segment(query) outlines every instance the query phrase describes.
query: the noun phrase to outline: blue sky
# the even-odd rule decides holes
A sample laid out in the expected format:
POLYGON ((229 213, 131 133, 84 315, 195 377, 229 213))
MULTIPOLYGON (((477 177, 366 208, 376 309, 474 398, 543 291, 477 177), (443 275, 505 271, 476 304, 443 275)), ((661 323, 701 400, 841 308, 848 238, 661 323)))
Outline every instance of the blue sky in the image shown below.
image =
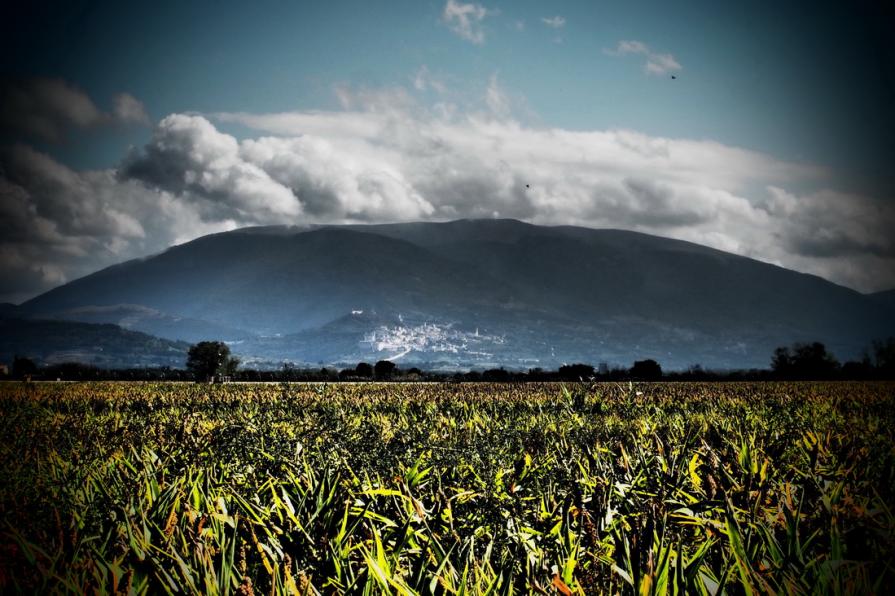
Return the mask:
POLYGON ((867 291, 895 285, 895 249, 880 226, 892 222, 895 140, 893 49, 887 38, 892 16, 870 3, 798 3, 492 2, 438 1, 411 2, 152 2, 35 2, 3 8, 0 68, 0 144, 5 147, 0 172, 0 199, 35 215, 10 232, 0 250, 7 266, 24 270, 22 287, 0 288, 0 296, 22 297, 102 266, 210 231, 260 223, 375 221, 494 215, 539 222, 623 227, 687 239, 809 272, 867 291), (153 232, 145 218, 164 218, 177 211, 190 230, 162 222, 153 232), (537 193, 518 194, 520 180, 538 178, 537 193), (427 142, 447 149, 426 161, 419 157, 427 142), (74 226, 103 212, 116 214, 102 224, 74 226), (44 230, 44 241, 29 243, 16 237, 35 237, 28 227, 44 230), (451 170, 453 186, 431 179, 451 170), (474 200, 457 192, 458 187, 477 193, 474 200))
MULTIPOLYGON (((882 29, 870 9, 820 4, 753 3, 529 2, 481 4, 492 12, 480 22, 485 41, 475 45, 457 36, 442 19, 443 3, 431 2, 266 2, 144 3, 88 2, 32 9, 38 14, 21 17, 11 40, 16 50, 4 52, 4 71, 26 75, 60 76, 79 86, 100 103, 123 89, 141 99, 152 117, 183 111, 241 111, 268 112, 335 107, 333 86, 342 83, 373 87, 406 85, 421 65, 472 94, 496 72, 505 88, 523 97, 544 124, 577 130, 628 128, 654 135, 708 139, 771 153, 782 158, 817 162, 844 169, 872 173, 886 133, 891 133, 892 80, 877 80, 893 54, 881 55, 882 29), (675 82, 664 76, 645 76, 637 56, 615 57, 604 54, 621 40, 640 40, 656 52, 672 54, 683 67, 675 82), (541 19, 560 15, 566 20, 562 28, 547 27, 541 19)), ((93 167, 116 161, 125 139, 100 139, 64 153, 71 163, 93 167)))

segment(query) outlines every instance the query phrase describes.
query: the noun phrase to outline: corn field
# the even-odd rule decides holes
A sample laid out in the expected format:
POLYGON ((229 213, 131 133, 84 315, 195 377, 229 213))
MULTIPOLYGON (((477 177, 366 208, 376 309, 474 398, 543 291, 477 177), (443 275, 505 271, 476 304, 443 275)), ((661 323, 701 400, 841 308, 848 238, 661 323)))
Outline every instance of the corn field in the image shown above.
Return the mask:
POLYGON ((0 383, 0 592, 280 594, 616 594, 889 593, 895 582, 895 385, 883 383, 643 384, 336 384, 222 385, 127 383, 42 384, 0 383))

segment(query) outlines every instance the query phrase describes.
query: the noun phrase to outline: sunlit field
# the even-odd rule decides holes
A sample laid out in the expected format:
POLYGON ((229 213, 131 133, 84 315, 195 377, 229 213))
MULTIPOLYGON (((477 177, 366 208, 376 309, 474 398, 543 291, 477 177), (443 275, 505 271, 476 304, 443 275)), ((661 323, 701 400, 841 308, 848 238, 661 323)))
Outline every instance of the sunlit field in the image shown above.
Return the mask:
POLYGON ((382 594, 811 593, 886 593, 895 583, 895 385, 883 383, 648 384, 425 384, 265 385, 8 383, 0 385, 0 588, 1 592, 340 594, 382 594))

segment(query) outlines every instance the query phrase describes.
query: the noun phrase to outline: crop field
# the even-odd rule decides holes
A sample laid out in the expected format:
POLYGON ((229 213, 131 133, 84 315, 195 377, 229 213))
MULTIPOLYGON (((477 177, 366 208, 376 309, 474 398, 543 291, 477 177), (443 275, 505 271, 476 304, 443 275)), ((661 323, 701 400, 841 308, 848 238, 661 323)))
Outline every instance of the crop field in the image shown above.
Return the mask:
POLYGON ((0 592, 322 594, 598 594, 889 593, 895 584, 895 385, 886 383, 642 384, 442 384, 228 385, 109 383, 0 383, 0 592))

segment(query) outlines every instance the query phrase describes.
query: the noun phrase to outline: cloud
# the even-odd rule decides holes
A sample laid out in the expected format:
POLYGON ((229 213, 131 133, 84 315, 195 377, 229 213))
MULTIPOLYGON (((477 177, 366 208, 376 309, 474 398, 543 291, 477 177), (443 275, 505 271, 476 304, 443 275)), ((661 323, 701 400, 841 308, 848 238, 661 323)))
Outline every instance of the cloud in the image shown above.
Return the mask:
POLYGON ((642 42, 634 40, 624 40, 618 42, 617 47, 613 50, 604 50, 608 55, 621 56, 632 54, 645 56, 644 70, 647 74, 658 75, 662 75, 681 70, 682 66, 678 62, 671 53, 657 53, 652 51, 647 45, 642 42))
POLYGON ((452 0, 448 0, 443 10, 442 20, 451 30, 462 38, 475 44, 482 44, 485 40, 485 35, 482 25, 483 20, 493 12, 478 4, 471 3, 465 4, 452 0))
POLYGON ((116 95, 113 99, 114 104, 113 113, 115 119, 122 123, 144 125, 149 125, 150 121, 143 104, 138 99, 127 93, 123 93, 116 95))
POLYGON ((866 291, 895 287, 895 247, 890 232, 895 226, 895 207, 889 202, 830 190, 831 173, 812 165, 783 161, 768 155, 710 141, 656 137, 628 130, 577 131, 523 125, 494 75, 480 103, 446 110, 422 104, 406 91, 340 88, 346 109, 259 114, 169 115, 158 123, 148 144, 127 156, 116 170, 75 171, 22 144, 0 152, 0 265, 15 282, 0 287, 0 301, 28 295, 109 264, 150 253, 205 234, 247 225, 445 220, 467 217, 512 217, 536 223, 629 229, 687 240, 823 276, 866 291), (242 141, 224 131, 233 124, 249 132, 242 141))
POLYGON ((561 16, 557 15, 553 17, 542 17, 541 20, 545 25, 551 28, 558 29, 563 28, 566 23, 566 19, 561 16))
POLYGON ((163 191, 148 188, 139 182, 119 179, 114 170, 74 171, 48 156, 22 144, 0 150, 0 263, 7 283, 0 285, 0 301, 17 301, 108 265, 159 251, 171 245, 203 234, 235 227, 235 222, 217 219, 205 222, 190 201, 163 191))
POLYGON ((513 118, 512 107, 494 75, 483 99, 485 110, 465 109, 446 115, 419 105, 385 114, 379 107, 354 100, 355 111, 340 113, 217 114, 214 119, 222 123, 236 123, 258 131, 260 138, 243 143, 254 147, 242 153, 276 179, 295 188, 327 188, 327 193, 318 192, 304 213, 323 216, 326 221, 391 221, 469 217, 512 217, 543 224, 570 224, 631 229, 687 240, 817 274, 863 289, 895 286, 895 255, 889 255, 888 230, 895 221, 895 210, 889 203, 864 197, 858 199, 826 190, 798 193, 788 190, 788 202, 781 200, 778 189, 820 187, 830 182, 830 173, 816 166, 782 161, 771 156, 710 141, 654 137, 627 130, 585 131, 526 127, 513 118), (372 195, 355 182, 362 172, 381 171, 400 184, 372 195), (818 224, 836 231, 820 242, 828 255, 809 245, 818 224), (264 160, 253 154, 264 148, 264 160))
POLYGON ((492 113, 500 117, 506 117, 510 115, 511 111, 511 104, 510 99, 499 83, 496 74, 491 75, 485 96, 485 101, 487 106, 492 113))
POLYGON ((295 217, 301 215, 301 205, 290 188, 272 179, 268 173, 258 166, 245 160, 241 154, 239 145, 234 137, 221 133, 207 120, 200 116, 173 114, 165 118, 158 124, 151 140, 142 151, 134 153, 125 160, 121 173, 124 178, 139 180, 160 190, 202 199, 198 204, 201 210, 213 213, 215 217, 235 218, 241 221, 265 221, 273 217, 295 217))
POLYGON ((111 113, 101 111, 89 96, 81 90, 60 79, 35 77, 27 79, 3 81, 0 85, 0 128, 29 137, 34 137, 51 142, 58 142, 64 139, 71 129, 85 129, 116 124, 129 125, 133 124, 148 125, 149 121, 142 103, 131 95, 123 92, 113 98, 114 107, 111 113))
POLYGON ((824 190, 803 196, 798 196, 781 188, 770 186, 768 190, 769 196, 763 208, 782 224, 779 236, 783 247, 793 254, 808 258, 833 258, 841 256, 859 257, 869 255, 889 259, 895 258, 895 237, 891 232, 895 227, 895 210, 888 204, 861 196, 851 195, 830 190, 824 190))
POLYGON ((413 87, 418 91, 424 92, 430 90, 440 95, 447 93, 447 87, 444 82, 439 79, 434 77, 426 65, 422 65, 417 71, 413 78, 413 87))

